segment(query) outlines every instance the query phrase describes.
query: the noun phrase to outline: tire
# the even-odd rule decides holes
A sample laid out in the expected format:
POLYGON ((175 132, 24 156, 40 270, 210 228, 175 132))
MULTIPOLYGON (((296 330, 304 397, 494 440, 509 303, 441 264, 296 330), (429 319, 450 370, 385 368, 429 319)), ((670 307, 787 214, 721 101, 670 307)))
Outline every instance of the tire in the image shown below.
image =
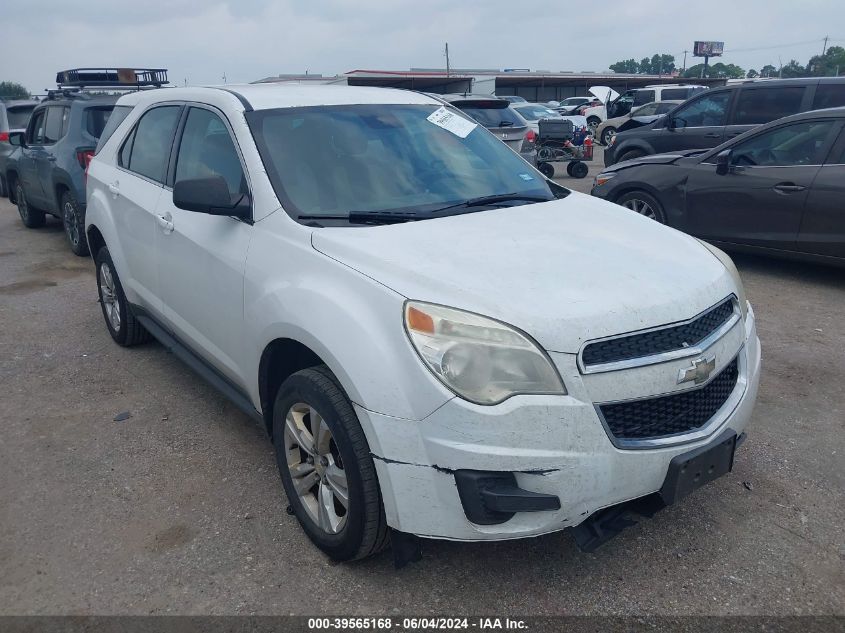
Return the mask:
POLYGON ((5 178, 1 175, 0 176, 0 197, 6 198, 10 195, 9 194, 6 184, 5 178))
POLYGON ((636 149, 632 149, 627 151, 620 155, 616 163, 625 162, 623 161, 631 160, 645 156, 645 153, 640 150, 636 149))
POLYGON ((602 132, 600 142, 605 146, 609 146, 612 139, 616 134, 616 128, 611 126, 606 128, 602 132))
POLYGON ((281 479, 292 510, 306 534, 314 544, 334 560, 346 561, 364 558, 382 550, 389 544, 389 533, 374 464, 365 436, 350 402, 331 372, 324 365, 298 371, 283 382, 277 393, 273 411, 273 440, 281 479), (311 432, 312 425, 320 419, 318 439, 316 450, 311 432), (345 489, 346 507, 342 502, 345 489))
POLYGON ((664 209, 658 200, 650 194, 641 190, 626 192, 618 198, 615 202, 620 205, 637 213, 666 225, 666 217, 664 209))
POLYGON ((601 123, 602 122, 600 118, 596 117, 591 117, 587 119, 587 123, 590 129, 594 131, 601 123))
POLYGON ((90 254, 84 229, 85 213, 71 192, 65 191, 61 197, 62 220, 65 232, 67 238, 73 253, 79 256, 86 256, 90 254))
POLYGON ((537 167, 538 169, 545 177, 550 179, 554 177, 555 172, 554 168, 551 164, 547 162, 542 162, 537 167))
POLYGON ((138 321, 126 299, 123 289, 108 250, 104 245, 98 252, 95 259, 96 267, 96 276, 99 298, 106 326, 113 340, 121 346, 128 347, 149 341, 152 337, 149 333, 138 321))
POLYGON ((45 225, 46 219, 45 212, 33 207, 28 203, 24 189, 20 181, 16 179, 15 184, 15 195, 17 208, 23 224, 28 228, 37 228, 45 225))
POLYGON ((573 178, 581 179, 585 178, 589 174, 589 169, 585 163, 577 161, 570 163, 568 171, 573 178))

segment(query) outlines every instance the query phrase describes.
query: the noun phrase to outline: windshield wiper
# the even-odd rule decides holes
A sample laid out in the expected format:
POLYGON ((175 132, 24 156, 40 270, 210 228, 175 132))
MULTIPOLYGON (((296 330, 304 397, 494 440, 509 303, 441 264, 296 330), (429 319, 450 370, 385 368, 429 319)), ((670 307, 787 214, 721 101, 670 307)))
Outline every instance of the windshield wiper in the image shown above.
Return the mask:
POLYGON ((351 211, 347 214, 342 214, 324 215, 320 214, 306 215, 299 215, 297 219, 302 220, 317 221, 324 220, 340 220, 347 221, 352 224, 391 224, 417 220, 421 218, 419 214, 410 212, 378 211, 351 211))
POLYGON ((433 210, 432 213, 436 213, 455 208, 469 208, 490 205, 494 205, 510 201, 543 202, 547 202, 551 200, 541 196, 537 196, 515 193, 510 193, 491 195, 472 198, 462 202, 449 205, 433 210))

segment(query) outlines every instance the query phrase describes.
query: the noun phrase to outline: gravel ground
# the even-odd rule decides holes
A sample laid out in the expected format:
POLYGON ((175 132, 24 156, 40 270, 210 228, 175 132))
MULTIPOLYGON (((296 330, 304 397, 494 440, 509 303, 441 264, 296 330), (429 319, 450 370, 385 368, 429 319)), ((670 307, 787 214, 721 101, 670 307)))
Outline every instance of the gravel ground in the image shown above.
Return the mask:
MULTIPOLYGON (((756 312, 764 351, 764 371, 757 409, 733 473, 625 533, 593 554, 580 553, 568 533, 499 544, 424 543, 424 561, 395 572, 389 553, 357 564, 333 565, 312 546, 288 514, 269 443, 260 429, 155 343, 129 350, 113 345, 101 319, 91 261, 71 255, 57 221, 40 230, 24 229, 11 203, 0 200, 0 535, 0 614, 460 614, 845 614, 845 494, 845 397, 842 392, 845 375, 845 276, 841 270, 743 256, 736 259, 756 312), (132 417, 113 421, 123 411, 132 417)), ((560 180, 583 190, 589 181, 560 180)))

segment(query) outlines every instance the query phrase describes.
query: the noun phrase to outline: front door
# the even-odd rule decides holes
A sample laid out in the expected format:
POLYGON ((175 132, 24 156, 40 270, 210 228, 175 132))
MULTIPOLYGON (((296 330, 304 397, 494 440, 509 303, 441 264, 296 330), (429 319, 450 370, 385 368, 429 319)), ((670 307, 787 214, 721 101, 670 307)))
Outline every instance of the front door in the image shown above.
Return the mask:
POLYGON ((699 237, 740 244, 794 250, 809 189, 830 146, 835 123, 831 120, 811 120, 782 126, 764 131, 731 147, 731 166, 728 174, 717 175, 713 156, 691 168, 686 188, 686 230, 699 237))
POLYGON ((45 134, 46 108, 35 112, 28 126, 26 134, 26 147, 22 147, 19 163, 21 182, 23 186, 26 198, 29 203, 41 208, 45 207, 45 196, 38 172, 38 162, 40 157, 45 154, 44 145, 45 134))
MULTIPOLYGON (((172 192, 166 191, 159 201, 157 214, 161 223, 157 230, 157 261, 165 322, 178 337, 203 356, 230 380, 243 387, 246 380, 241 370, 243 343, 243 291, 244 268, 253 228, 249 223, 232 217, 211 215, 178 209, 173 203, 172 192)), ((239 152, 228 124, 222 114, 207 107, 191 106, 188 112, 178 146, 173 182, 218 176, 224 179, 233 198, 250 193, 239 152)))

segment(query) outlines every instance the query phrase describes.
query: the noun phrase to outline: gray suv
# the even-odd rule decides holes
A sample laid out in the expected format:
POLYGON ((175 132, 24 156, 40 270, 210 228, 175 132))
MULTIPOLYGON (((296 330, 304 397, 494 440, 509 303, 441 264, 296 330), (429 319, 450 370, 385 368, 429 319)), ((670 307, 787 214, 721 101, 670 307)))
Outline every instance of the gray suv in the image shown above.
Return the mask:
POLYGON ((26 128, 32 112, 40 101, 34 100, 14 100, 12 101, 0 101, 0 196, 5 197, 9 196, 5 178, 5 167, 8 156, 14 151, 14 147, 9 143, 9 133, 22 131, 26 128))
POLYGON ((713 89, 692 97, 668 114, 651 125, 619 133, 604 154, 605 166, 648 155, 669 153, 683 150, 710 149, 761 124, 805 111, 845 106, 845 77, 817 78, 773 80, 750 80, 713 89))

